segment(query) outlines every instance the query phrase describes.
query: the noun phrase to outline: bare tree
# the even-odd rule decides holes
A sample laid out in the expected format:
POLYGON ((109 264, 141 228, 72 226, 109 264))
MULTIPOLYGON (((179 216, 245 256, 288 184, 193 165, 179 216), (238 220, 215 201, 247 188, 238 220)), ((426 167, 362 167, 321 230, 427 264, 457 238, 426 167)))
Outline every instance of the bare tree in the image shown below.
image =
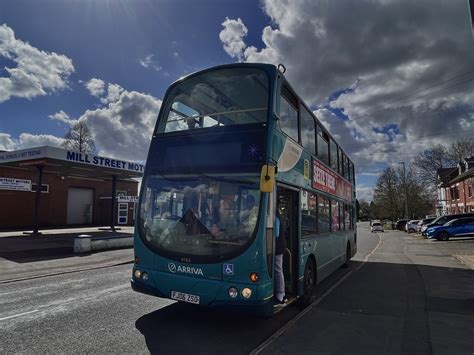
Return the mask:
POLYGON ((382 172, 379 177, 374 188, 374 193, 375 217, 380 218, 388 218, 395 219, 402 215, 403 215, 403 206, 399 191, 401 184, 400 178, 395 169, 389 167, 382 172))
POLYGON ((449 148, 447 156, 455 165, 464 159, 469 157, 474 156, 474 139, 471 138, 467 139, 462 139, 452 143, 449 148))
POLYGON ((445 146, 441 145, 437 145, 430 148, 419 153, 419 155, 415 158, 414 165, 420 178, 429 183, 430 184, 430 188, 435 190, 437 185, 437 170, 443 168, 453 166, 453 162, 448 158, 448 152, 445 146))
POLYGON ((65 140, 61 147, 66 149, 82 153, 95 153, 96 150, 94 141, 90 132, 86 124, 82 122, 78 122, 72 126, 64 138, 65 140))
POLYGON ((412 167, 409 168, 404 179, 402 168, 396 169, 389 167, 384 170, 377 180, 374 190, 374 210, 376 218, 388 218, 394 220, 400 218, 404 215, 405 203, 405 192, 408 204, 408 217, 411 218, 423 217, 431 212, 434 206, 434 201, 427 186, 412 167))

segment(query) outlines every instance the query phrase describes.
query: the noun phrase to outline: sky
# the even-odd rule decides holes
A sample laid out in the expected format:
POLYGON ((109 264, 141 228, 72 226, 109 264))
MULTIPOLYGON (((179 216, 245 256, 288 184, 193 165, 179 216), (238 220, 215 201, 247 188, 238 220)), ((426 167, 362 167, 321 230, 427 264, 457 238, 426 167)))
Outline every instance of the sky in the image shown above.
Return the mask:
POLYGON ((80 0, 1 0, 0 5, 0 150, 12 150, 44 145, 59 146, 68 129, 79 120, 88 124, 100 154, 130 160, 144 160, 165 91, 170 84, 181 77, 201 69, 225 63, 244 62, 282 63, 287 67, 286 77, 355 163, 358 199, 372 200, 372 187, 381 171, 402 161, 409 164, 420 151, 436 144, 449 144, 456 139, 474 137, 474 36, 471 29, 468 2, 464 0, 342 0, 338 1, 318 0, 80 0))

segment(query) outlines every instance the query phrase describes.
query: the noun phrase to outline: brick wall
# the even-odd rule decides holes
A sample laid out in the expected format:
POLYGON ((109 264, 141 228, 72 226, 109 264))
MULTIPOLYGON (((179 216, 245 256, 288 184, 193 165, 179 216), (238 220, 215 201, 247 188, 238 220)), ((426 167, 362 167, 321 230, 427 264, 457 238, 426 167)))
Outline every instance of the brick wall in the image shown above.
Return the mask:
MULTIPOLYGON (((110 225, 112 181, 108 180, 91 179, 68 177, 62 179, 60 175, 53 173, 43 172, 43 184, 49 184, 49 193, 42 193, 39 217, 41 227, 65 226, 67 222, 67 209, 68 191, 69 187, 88 188, 93 189, 94 197, 92 225, 110 225)), ((19 228, 32 228, 35 202, 35 192, 0 190, 0 229, 19 228)), ((36 170, 21 168, 8 168, 0 166, 0 177, 30 180, 35 184, 37 177, 36 170)), ((138 183, 129 181, 117 181, 117 190, 125 191, 127 195, 138 195, 138 183)), ((133 225, 133 209, 129 208, 128 225, 133 225)), ((115 225, 118 220, 115 216, 115 225)), ((128 205, 132 207, 133 203, 128 205)))
POLYGON ((447 209, 449 214, 453 214, 469 212, 474 212, 474 177, 469 177, 464 180, 452 185, 446 189, 447 203, 447 209))

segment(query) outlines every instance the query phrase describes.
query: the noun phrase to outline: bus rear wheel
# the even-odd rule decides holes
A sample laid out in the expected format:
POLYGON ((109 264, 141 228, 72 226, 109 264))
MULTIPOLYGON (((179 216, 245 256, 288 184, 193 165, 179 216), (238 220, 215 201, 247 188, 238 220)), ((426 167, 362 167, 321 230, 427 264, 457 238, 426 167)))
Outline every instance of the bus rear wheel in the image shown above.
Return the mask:
POLYGON ((299 308, 303 308, 307 306, 311 303, 311 299, 315 289, 316 283, 316 268, 312 259, 308 259, 305 268, 303 282, 303 292, 298 301, 299 308))
POLYGON ((347 268, 349 265, 350 260, 351 256, 351 252, 350 243, 347 243, 345 259, 345 264, 344 262, 343 267, 347 268))

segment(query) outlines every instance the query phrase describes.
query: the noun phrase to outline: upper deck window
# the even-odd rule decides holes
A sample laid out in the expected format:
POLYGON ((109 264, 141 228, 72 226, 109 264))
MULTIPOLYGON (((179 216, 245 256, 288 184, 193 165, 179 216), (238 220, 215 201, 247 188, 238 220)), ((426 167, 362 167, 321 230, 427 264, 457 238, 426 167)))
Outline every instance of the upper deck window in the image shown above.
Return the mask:
POLYGON ((259 69, 251 68, 233 68, 214 70, 193 76, 174 86, 167 97, 164 113, 158 126, 158 133, 178 131, 191 129, 240 124, 266 122, 267 116, 269 88, 269 80, 265 72, 259 69))
POLYGON ((280 96, 278 113, 279 119, 279 124, 282 131, 292 138, 298 143, 298 112, 297 108, 298 104, 297 98, 285 87, 282 87, 282 91, 280 96))
POLYGON ((315 122, 313 117, 311 113, 304 107, 302 107, 301 114, 301 138, 302 144, 304 148, 308 149, 311 154, 315 155, 315 122))
POLYGON ((322 126, 318 124, 317 127, 318 128, 317 133, 317 145, 318 149, 317 154, 318 158, 327 165, 329 165, 329 135, 323 130, 322 126))

